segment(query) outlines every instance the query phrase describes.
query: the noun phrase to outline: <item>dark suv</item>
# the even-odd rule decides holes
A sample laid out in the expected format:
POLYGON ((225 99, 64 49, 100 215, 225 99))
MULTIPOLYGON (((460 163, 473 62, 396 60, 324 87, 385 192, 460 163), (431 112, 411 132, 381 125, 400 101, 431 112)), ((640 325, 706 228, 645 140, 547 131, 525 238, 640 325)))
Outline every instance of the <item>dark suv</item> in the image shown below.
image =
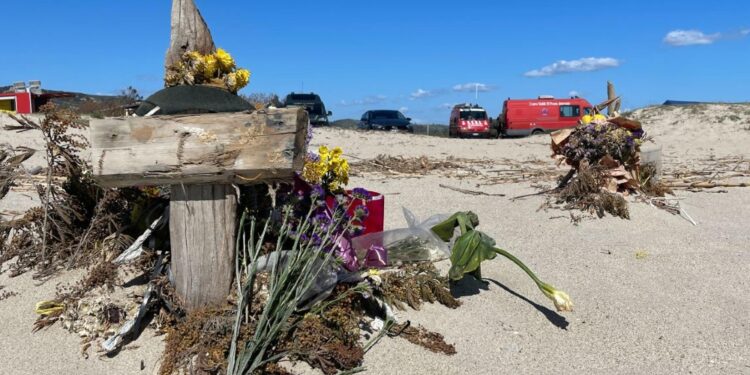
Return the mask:
POLYGON ((295 106, 304 107, 308 113, 311 125, 316 126, 325 126, 329 125, 329 121, 328 117, 333 115, 331 111, 326 111, 325 106, 320 98, 320 96, 314 93, 296 93, 292 92, 286 96, 284 105, 288 107, 291 106, 295 106))
POLYGON ((394 127, 403 130, 413 131, 410 121, 411 119, 404 116, 401 112, 394 110, 372 110, 364 113, 361 118, 360 122, 358 124, 358 128, 371 130, 377 128, 382 128, 386 130, 390 130, 394 127))

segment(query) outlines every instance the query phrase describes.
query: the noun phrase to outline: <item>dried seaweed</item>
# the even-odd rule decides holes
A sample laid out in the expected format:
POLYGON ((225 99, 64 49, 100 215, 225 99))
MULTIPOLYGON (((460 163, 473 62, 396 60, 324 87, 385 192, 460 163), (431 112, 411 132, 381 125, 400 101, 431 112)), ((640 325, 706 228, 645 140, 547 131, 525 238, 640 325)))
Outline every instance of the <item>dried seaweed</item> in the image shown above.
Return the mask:
POLYGON ((226 359, 232 337, 232 330, 235 312, 228 308, 205 308, 196 310, 188 314, 185 319, 165 328, 167 335, 165 342, 165 349, 159 373, 163 375, 168 375, 176 373, 181 369, 189 369, 187 373, 202 374, 215 374, 226 373, 226 359))
POLYGON ((674 194, 671 188, 665 184, 658 178, 656 166, 652 164, 645 164, 640 166, 639 171, 640 188, 643 193, 649 196, 656 197, 663 197, 668 194, 674 194))
POLYGON ((129 238, 124 231, 130 224, 130 212, 139 204, 143 204, 145 193, 136 189, 102 189, 90 178, 90 168, 78 154, 89 145, 80 132, 88 126, 73 112, 50 105, 41 107, 45 117, 38 123, 26 117, 14 117, 19 125, 6 126, 6 130, 31 130, 40 132, 44 140, 47 160, 47 174, 45 184, 35 182, 34 186, 42 206, 34 208, 18 219, 0 222, 0 265, 10 261, 11 278, 36 268, 35 278, 46 277, 64 267, 82 267, 101 261, 99 254, 112 254, 122 250, 129 238), (58 179, 52 176, 63 176, 58 179))
POLYGON ((460 302, 450 293, 448 279, 440 274, 431 262, 409 264, 400 269, 400 272, 382 274, 382 283, 378 289, 386 303, 400 310, 405 310, 407 305, 413 309, 419 310, 423 302, 433 303, 437 302, 447 307, 454 309, 460 306, 460 302))
POLYGON ((457 353, 454 345, 446 343, 443 336, 438 333, 430 331, 421 326, 415 327, 411 326, 409 321, 406 323, 393 325, 389 330, 389 334, 393 336, 397 336, 405 339, 414 344, 425 348, 433 352, 448 355, 453 355, 457 353))
POLYGON ((576 209, 596 215, 601 218, 607 213, 613 216, 622 218, 629 219, 629 215, 628 204, 624 197, 620 194, 607 191, 602 188, 603 180, 606 175, 606 170, 598 166, 592 167, 587 167, 583 165, 576 172, 576 173, 561 189, 556 189, 553 193, 556 204, 562 204, 564 209, 576 209))
POLYGON ((465 159, 450 157, 444 160, 439 160, 425 156, 415 157, 392 156, 390 155, 380 154, 376 158, 359 161, 353 164, 354 169, 365 170, 371 173, 381 173, 387 175, 423 175, 438 172, 444 174, 454 174, 461 171, 463 175, 479 175, 478 171, 471 168, 473 166, 486 166, 487 161, 469 159, 465 159))
POLYGON ((14 149, 7 145, 0 145, 0 199, 3 199, 8 193, 16 178, 18 178, 21 172, 21 163, 30 158, 35 152, 34 150, 26 148, 20 148, 14 149))

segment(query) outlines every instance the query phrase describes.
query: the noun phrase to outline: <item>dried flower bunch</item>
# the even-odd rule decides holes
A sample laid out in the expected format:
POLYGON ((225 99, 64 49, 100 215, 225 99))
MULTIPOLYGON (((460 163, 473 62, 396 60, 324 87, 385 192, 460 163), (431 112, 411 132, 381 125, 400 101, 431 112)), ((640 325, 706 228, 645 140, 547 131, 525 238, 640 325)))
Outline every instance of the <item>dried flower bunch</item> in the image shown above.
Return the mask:
POLYGON ((190 51, 183 54, 182 59, 168 68, 165 78, 165 85, 169 87, 181 85, 192 85, 203 84, 223 86, 231 92, 236 93, 248 84, 251 74, 249 70, 241 68, 237 68, 234 59, 225 50, 218 48, 215 53, 204 55, 196 51, 190 51))

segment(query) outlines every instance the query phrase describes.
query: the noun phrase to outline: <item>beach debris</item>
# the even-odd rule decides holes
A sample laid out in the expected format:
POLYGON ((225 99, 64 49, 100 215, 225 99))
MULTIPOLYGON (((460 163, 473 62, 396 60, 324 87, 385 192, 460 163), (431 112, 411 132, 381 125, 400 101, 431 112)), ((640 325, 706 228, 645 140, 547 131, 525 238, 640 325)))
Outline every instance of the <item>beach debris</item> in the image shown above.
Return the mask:
POLYGON ((24 147, 13 148, 6 144, 0 145, 0 199, 3 199, 9 191, 15 180, 21 173, 22 163, 30 158, 35 154, 35 150, 24 147))
POLYGON ((486 166, 486 161, 449 157, 444 160, 433 159, 427 156, 413 157, 394 156, 390 155, 381 154, 373 159, 361 160, 353 164, 357 170, 366 171, 369 173, 378 173, 390 176, 417 175, 425 175, 430 173, 473 175, 478 175, 480 172, 472 167, 486 166))
POLYGON ((393 337, 401 337, 416 345, 423 347, 433 352, 448 355, 453 355, 457 353, 454 345, 446 343, 443 335, 428 330, 421 326, 413 327, 409 321, 405 323, 399 324, 394 324, 389 330, 389 335, 393 337))
POLYGON ((472 190, 454 187, 442 184, 439 184, 439 187, 459 192, 465 194, 477 196, 481 195, 486 196, 492 196, 501 197, 505 196, 505 194, 499 193, 489 193, 481 191, 472 190))
POLYGON ((399 310, 405 310, 407 305, 415 310, 420 310, 423 303, 438 303, 452 309, 458 308, 462 303, 451 295, 448 278, 440 275, 432 262, 421 262, 423 263, 407 264, 392 272, 383 272, 379 273, 381 282, 376 289, 386 303, 399 310))
POLYGON ((559 130, 551 134, 552 157, 556 160, 558 165, 565 164, 571 167, 568 173, 560 179, 556 188, 545 192, 553 196, 541 207, 551 207, 557 204, 566 209, 577 209, 594 214, 601 218, 607 213, 613 216, 626 219, 630 218, 626 197, 642 195, 649 197, 661 197, 671 193, 671 189, 658 179, 658 167, 653 164, 641 164, 640 149, 642 143, 651 139, 645 133, 640 122, 619 116, 616 109, 610 117, 603 116, 597 111, 619 100, 614 97, 608 101, 597 106, 591 114, 584 117, 576 128, 559 130))

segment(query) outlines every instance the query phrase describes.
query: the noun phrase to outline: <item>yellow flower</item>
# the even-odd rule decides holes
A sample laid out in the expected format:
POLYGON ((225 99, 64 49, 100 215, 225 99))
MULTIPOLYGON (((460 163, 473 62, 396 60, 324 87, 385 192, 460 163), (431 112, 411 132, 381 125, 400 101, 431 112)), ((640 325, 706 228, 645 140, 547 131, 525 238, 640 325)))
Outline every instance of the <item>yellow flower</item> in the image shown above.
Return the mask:
POLYGON ((213 54, 204 56, 203 60, 202 71, 203 76, 208 80, 216 76, 217 69, 218 65, 218 62, 216 58, 213 54))
POLYGON ((318 152, 321 158, 322 161, 324 159, 322 158, 327 158, 329 154, 329 150, 328 147, 323 145, 324 146, 320 146, 318 152))
POLYGON ((341 156, 343 154, 343 150, 339 147, 335 147, 332 151, 331 154, 333 158, 337 158, 341 156))
POLYGON ((220 70, 225 73, 230 73, 235 66, 234 60, 229 53, 224 50, 220 48, 216 50, 214 55, 217 61, 220 70))
POLYGON ((552 300, 557 310, 561 312, 566 311, 573 311, 573 304, 569 296, 565 292, 558 290, 553 287, 549 285, 545 284, 540 288, 545 295, 551 300, 552 300))
POLYGON ((237 82, 238 90, 246 86, 249 82, 249 81, 251 74, 249 70, 245 69, 238 69, 235 73, 237 82))

